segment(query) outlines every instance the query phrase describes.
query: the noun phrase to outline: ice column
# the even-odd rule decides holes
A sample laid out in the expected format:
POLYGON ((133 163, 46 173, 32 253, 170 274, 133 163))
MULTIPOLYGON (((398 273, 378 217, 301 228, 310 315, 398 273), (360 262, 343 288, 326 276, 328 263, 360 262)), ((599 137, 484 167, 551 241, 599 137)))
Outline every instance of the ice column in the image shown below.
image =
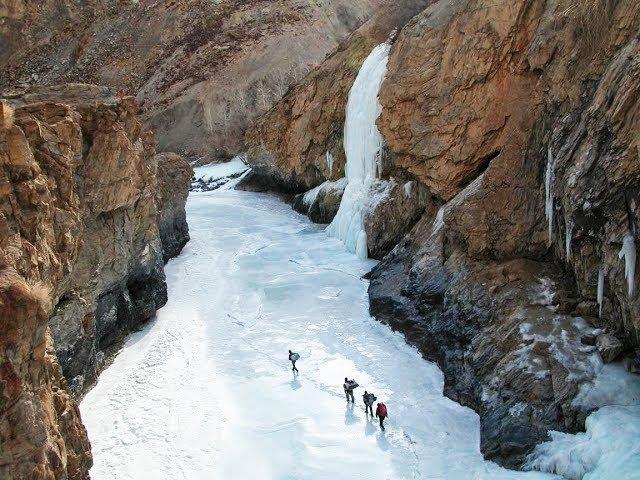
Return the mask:
POLYGON ((379 90, 385 76, 390 45, 385 43, 376 47, 364 62, 349 93, 346 110, 344 133, 344 145, 346 157, 346 173, 347 183, 337 215, 327 229, 329 234, 342 240, 349 251, 356 253, 360 258, 368 257, 367 239, 363 220, 372 185, 381 172, 381 151, 383 144, 383 139, 376 126, 376 121, 382 110, 378 97, 379 90))
POLYGON ((624 258, 625 262, 625 274, 628 284, 628 292, 629 296, 633 296, 634 286, 635 269, 636 259, 636 251, 633 233, 629 232, 623 239, 623 245, 619 253, 619 257, 620 259, 624 258))

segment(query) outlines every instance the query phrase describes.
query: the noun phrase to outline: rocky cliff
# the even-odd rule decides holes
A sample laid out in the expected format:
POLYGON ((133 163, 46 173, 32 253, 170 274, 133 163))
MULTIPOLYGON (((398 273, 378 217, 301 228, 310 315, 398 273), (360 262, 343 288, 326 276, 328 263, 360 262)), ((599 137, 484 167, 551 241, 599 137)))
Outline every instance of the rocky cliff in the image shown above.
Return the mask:
POLYGON ((79 2, 0 0, 0 88, 79 81, 110 86, 129 95, 135 95, 142 108, 145 125, 155 131, 160 151, 176 151, 192 157, 226 158, 243 150, 241 138, 248 118, 271 107, 286 91, 290 85, 304 76, 310 68, 319 63, 350 33, 370 16, 382 0, 277 0, 195 0, 163 2, 148 0, 115 2, 103 0, 79 2))
POLYGON ((3 118, 0 130, 0 181, 2 197, 0 216, 0 330, 0 445, 0 477, 22 479, 87 478, 91 460, 90 448, 74 398, 88 388, 127 333, 149 319, 167 301, 162 259, 177 253, 188 237, 184 221, 184 205, 191 169, 182 158, 155 156, 152 135, 142 129, 133 97, 115 97, 105 88, 76 84, 35 90, 3 101, 3 118), (181 175, 163 176, 157 170, 159 160, 168 172, 179 171, 181 175))
MULTIPOLYGON (((365 219, 370 255, 383 260, 371 273, 370 297, 372 315, 400 330, 446 373, 446 394, 480 413, 483 453, 511 467, 521 466, 527 452, 552 429, 573 431, 582 428, 586 414, 598 405, 581 406, 574 401, 579 390, 600 372, 602 364, 638 347, 640 320, 635 271, 640 177, 638 130, 640 6, 630 1, 509 1, 462 0, 433 2, 402 28, 390 51, 387 76, 379 95, 383 109, 377 123, 386 143, 381 183, 389 189, 365 219)), ((342 132, 344 101, 354 74, 348 67, 348 51, 359 51, 362 59, 380 37, 363 45, 360 35, 354 37, 286 96, 248 133, 249 158, 265 185, 298 193, 343 175, 342 132)))

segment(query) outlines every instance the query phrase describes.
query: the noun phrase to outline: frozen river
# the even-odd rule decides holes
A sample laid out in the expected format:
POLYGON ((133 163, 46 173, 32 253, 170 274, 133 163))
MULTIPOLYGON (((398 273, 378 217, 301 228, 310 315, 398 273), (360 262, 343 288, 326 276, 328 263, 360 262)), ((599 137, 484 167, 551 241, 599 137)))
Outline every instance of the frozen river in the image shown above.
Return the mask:
POLYGON ((272 196, 227 190, 190 196, 187 208, 191 240, 181 255, 166 266, 169 301, 145 330, 132 335, 111 366, 103 372, 96 387, 87 394, 80 408, 93 446, 94 464, 91 474, 93 480, 265 479, 282 480, 339 479, 453 479, 556 478, 545 474, 510 472, 483 460, 479 452, 479 421, 476 414, 442 396, 443 379, 438 367, 426 361, 397 334, 368 315, 367 281, 360 279, 373 264, 345 251, 343 244, 272 196), (386 434, 380 431, 376 421, 366 418, 361 396, 365 388, 375 393, 390 408, 386 434), (345 375, 358 381, 355 407, 348 406, 341 388, 345 375), (293 377, 287 357, 289 347, 301 354, 299 377, 293 377))

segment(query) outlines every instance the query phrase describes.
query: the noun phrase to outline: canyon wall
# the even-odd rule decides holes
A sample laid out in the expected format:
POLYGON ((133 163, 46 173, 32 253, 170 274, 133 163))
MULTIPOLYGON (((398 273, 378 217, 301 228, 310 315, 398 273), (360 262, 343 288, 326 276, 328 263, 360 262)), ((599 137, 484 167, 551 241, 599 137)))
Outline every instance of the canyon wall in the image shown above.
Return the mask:
POLYGON ((184 204, 192 170, 180 156, 155 156, 153 135, 141 127, 134 98, 114 96, 107 88, 76 84, 36 89, 2 101, 3 118, 0 130, 0 184, 2 188, 2 209, 0 213, 0 353, 0 477, 20 479, 87 478, 91 460, 90 447, 75 401, 90 385, 129 332, 151 318, 167 299, 163 268, 164 260, 176 254, 189 237, 184 218, 184 204), (166 168, 158 173, 158 162, 166 168))
POLYGON ((336 48, 339 42, 367 19, 383 0, 253 0, 121 1, 94 0, 83 2, 0 0, 0 88, 21 88, 26 85, 45 85, 78 81, 109 86, 123 93, 135 96, 141 106, 145 125, 155 131, 160 151, 175 151, 189 156, 215 160, 227 158, 243 150, 242 135, 248 119, 268 109, 298 80, 336 48))
MULTIPOLYGON (((460 0, 432 2, 401 29, 391 48, 387 76, 379 95, 383 109, 377 123, 386 143, 380 185, 387 189, 378 204, 365 215, 370 256, 383 260, 370 273, 371 314, 399 330, 445 373, 445 394, 480 413, 483 454, 507 466, 519 467, 534 445, 546 438, 548 429, 575 431, 582 428, 586 415, 601 404, 580 405, 575 400, 580 388, 601 372, 602 365, 639 346, 640 317, 634 243, 638 243, 638 196, 640 191, 639 130, 640 6, 631 1, 510 1, 460 0)), ((344 155, 341 151, 344 102, 357 68, 348 69, 348 51, 362 49, 360 59, 383 37, 370 41, 364 49, 358 33, 263 117, 248 132, 249 158, 262 186, 298 194, 344 175, 344 155)))

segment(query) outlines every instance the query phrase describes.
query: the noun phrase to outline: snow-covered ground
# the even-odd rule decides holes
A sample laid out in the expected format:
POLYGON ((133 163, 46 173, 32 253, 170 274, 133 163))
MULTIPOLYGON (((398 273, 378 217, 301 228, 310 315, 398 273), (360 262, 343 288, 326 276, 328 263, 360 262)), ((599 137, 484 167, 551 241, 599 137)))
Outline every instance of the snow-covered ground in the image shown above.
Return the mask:
POLYGON ((118 356, 80 406, 93 448, 92 480, 266 479, 283 480, 342 479, 492 479, 547 479, 556 477, 543 473, 507 471, 483 460, 479 452, 479 421, 476 414, 442 396, 443 374, 404 341, 403 337, 368 316, 367 282, 360 278, 373 264, 345 251, 344 245, 271 196, 230 190, 191 194, 187 208, 191 239, 183 253, 166 267, 170 301, 144 331, 132 335, 118 356), (386 433, 380 431, 376 421, 365 417, 361 396, 365 388, 374 392, 390 409, 386 433), (341 387, 345 375, 358 381, 355 406, 347 405, 341 387), (300 353, 299 376, 293 376, 286 356, 289 348, 300 353))

